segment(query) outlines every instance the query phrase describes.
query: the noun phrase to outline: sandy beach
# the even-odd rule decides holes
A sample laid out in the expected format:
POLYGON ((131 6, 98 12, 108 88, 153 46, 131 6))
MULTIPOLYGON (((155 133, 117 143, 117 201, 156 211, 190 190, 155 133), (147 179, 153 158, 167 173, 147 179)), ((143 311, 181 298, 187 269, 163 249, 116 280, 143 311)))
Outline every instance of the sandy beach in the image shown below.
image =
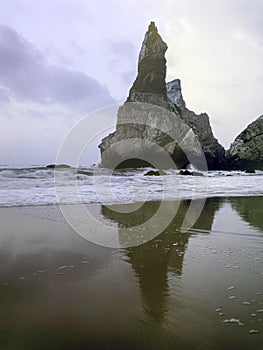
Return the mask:
MULTIPOLYGON (((174 219, 162 233, 146 243, 139 246, 115 249, 103 247, 90 242, 73 231, 65 221, 58 206, 42 206, 0 209, 0 261, 0 294, 1 298, 0 331, 0 347, 5 350, 44 349, 125 349, 143 348, 184 349, 259 349, 263 339, 263 256, 263 221, 261 213, 263 197, 238 197, 234 198, 208 198, 200 217, 187 234, 180 231, 182 220, 190 201, 174 202, 168 202, 171 209, 178 208, 174 219)), ((129 227, 131 235, 136 234, 136 225, 159 209, 160 202, 147 202, 135 215, 116 212, 116 207, 105 207, 98 204, 88 205, 91 212, 100 220, 115 230, 120 243, 128 238, 122 235, 122 227, 129 227)), ((86 222, 92 231, 92 223, 86 222)))

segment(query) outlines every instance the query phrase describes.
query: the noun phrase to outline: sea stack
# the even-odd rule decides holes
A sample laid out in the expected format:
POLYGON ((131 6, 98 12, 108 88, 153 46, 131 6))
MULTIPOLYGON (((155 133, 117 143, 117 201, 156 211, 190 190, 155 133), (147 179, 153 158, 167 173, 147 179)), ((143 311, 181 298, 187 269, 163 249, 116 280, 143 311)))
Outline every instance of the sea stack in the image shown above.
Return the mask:
POLYGON ((225 150, 214 137, 210 126, 209 117, 205 113, 198 115, 187 109, 182 95, 180 79, 176 79, 166 84, 166 61, 165 54, 168 47, 159 34, 154 22, 151 22, 145 35, 139 55, 138 64, 138 73, 136 79, 131 88, 127 99, 123 106, 118 109, 116 131, 104 138, 99 146, 101 153, 101 166, 112 168, 154 166, 162 169, 171 167, 171 162, 167 159, 167 155, 175 167, 184 168, 190 163, 201 170, 221 168, 224 162, 225 150))

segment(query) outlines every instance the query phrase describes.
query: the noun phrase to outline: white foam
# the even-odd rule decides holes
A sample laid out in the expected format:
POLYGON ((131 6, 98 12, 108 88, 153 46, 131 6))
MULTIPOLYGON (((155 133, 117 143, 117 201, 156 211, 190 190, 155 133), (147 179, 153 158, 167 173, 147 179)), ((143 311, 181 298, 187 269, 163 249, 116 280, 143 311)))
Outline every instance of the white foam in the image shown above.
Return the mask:
MULTIPOLYGON (((111 174, 111 170, 101 168, 96 170, 95 174, 100 180, 95 182, 99 187, 95 188, 92 174, 95 168, 89 168, 81 167, 78 176, 74 169, 59 169, 62 180, 61 185, 65 190, 65 194, 62 198, 62 204, 94 203, 101 202, 97 192, 103 193, 103 203, 124 203, 166 199, 169 200, 199 198, 209 197, 232 196, 263 195, 263 172, 256 172, 256 174, 247 174, 240 172, 231 172, 215 171, 206 173, 204 177, 186 176, 178 175, 178 170, 165 170, 166 176, 143 176, 151 168, 137 169, 132 169, 116 171, 110 179, 110 190, 109 187, 109 174, 111 174), (74 198, 71 190, 75 185, 76 179, 78 185, 80 196, 78 199, 74 198)), ((54 185, 54 170, 43 166, 25 167, 0 166, 0 206, 23 206, 46 205, 57 204, 56 191, 54 185)), ((233 268, 238 268, 238 266, 233 266, 233 268)))

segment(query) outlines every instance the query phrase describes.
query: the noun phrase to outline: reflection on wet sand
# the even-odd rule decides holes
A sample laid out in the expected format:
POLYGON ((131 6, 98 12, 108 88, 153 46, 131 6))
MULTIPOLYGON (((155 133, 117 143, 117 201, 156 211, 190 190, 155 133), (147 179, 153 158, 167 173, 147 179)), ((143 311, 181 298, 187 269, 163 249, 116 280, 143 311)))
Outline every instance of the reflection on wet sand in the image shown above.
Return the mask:
POLYGON ((234 198, 230 198, 231 204, 233 208, 237 211, 242 218, 242 219, 246 221, 252 226, 259 229, 259 230, 263 231, 263 197, 232 197, 234 198))
MULTIPOLYGON (((174 218, 167 228, 160 234, 156 237, 142 245, 127 248, 125 253, 138 279, 145 313, 150 319, 159 322, 163 321, 166 311, 166 299, 169 294, 168 279, 168 271, 173 273, 177 276, 181 276, 183 267, 184 256, 187 246, 190 234, 189 232, 181 233, 181 227, 191 202, 187 201, 175 202, 176 201, 167 202, 170 211, 174 212, 174 218)), ((110 207, 102 206, 102 214, 108 218, 117 222, 119 226, 119 238, 121 242, 127 238, 122 237, 122 226, 134 228, 130 234, 139 234, 136 230, 136 226, 153 216, 158 209, 160 204, 159 202, 146 202, 138 211, 134 212, 129 209, 129 213, 123 213, 123 205, 114 205, 112 211, 110 207)), ((215 213, 220 207, 221 200, 207 199, 202 212, 199 218, 192 229, 203 227, 202 228, 206 233, 211 229, 215 213)), ((128 206, 133 207, 130 203, 128 206)))
MULTIPOLYGON (((6 350, 50 349, 54 350, 93 349, 195 349, 199 350, 222 349, 261 349, 263 338, 262 318, 263 312, 263 279, 262 197, 207 199, 200 216, 189 232, 183 233, 181 227, 191 201, 167 202, 165 208, 175 215, 165 230, 142 245, 127 247, 127 242, 138 242, 133 236, 139 235, 144 239, 143 231, 137 228, 159 210, 160 202, 149 202, 133 213, 133 205, 111 206, 92 205, 98 219, 114 228, 122 249, 116 249, 101 247, 84 240, 69 228, 57 207, 0 209, 0 348, 6 350)), ((146 230, 151 231, 151 225, 146 230)))

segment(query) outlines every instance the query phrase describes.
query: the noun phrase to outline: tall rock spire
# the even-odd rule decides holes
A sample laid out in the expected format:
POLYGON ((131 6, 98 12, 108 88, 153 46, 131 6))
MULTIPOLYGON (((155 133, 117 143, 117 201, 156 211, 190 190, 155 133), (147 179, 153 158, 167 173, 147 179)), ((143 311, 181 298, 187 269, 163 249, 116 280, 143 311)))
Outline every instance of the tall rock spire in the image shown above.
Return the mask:
POLYGON ((119 167, 139 167, 153 165, 164 169, 174 167, 181 168, 190 163, 199 169, 206 169, 207 163, 209 169, 215 169, 220 167, 224 158, 224 149, 214 137, 209 121, 209 117, 205 114, 197 115, 186 108, 182 95, 180 82, 178 79, 171 82, 166 85, 165 81, 166 75, 166 63, 165 54, 168 47, 159 34, 154 22, 151 22, 145 35, 139 55, 137 78, 130 90, 127 100, 118 111, 116 131, 110 134, 102 140, 99 146, 101 153, 101 166, 112 168, 119 167), (169 164, 171 159, 174 164, 169 164))
POLYGON ((157 104, 167 107, 168 106, 167 102, 168 102, 166 91, 166 85, 165 81, 166 75, 166 63, 165 54, 168 47, 159 34, 154 22, 151 22, 145 35, 139 55, 138 68, 138 75, 130 90, 127 102, 141 102, 157 104))

